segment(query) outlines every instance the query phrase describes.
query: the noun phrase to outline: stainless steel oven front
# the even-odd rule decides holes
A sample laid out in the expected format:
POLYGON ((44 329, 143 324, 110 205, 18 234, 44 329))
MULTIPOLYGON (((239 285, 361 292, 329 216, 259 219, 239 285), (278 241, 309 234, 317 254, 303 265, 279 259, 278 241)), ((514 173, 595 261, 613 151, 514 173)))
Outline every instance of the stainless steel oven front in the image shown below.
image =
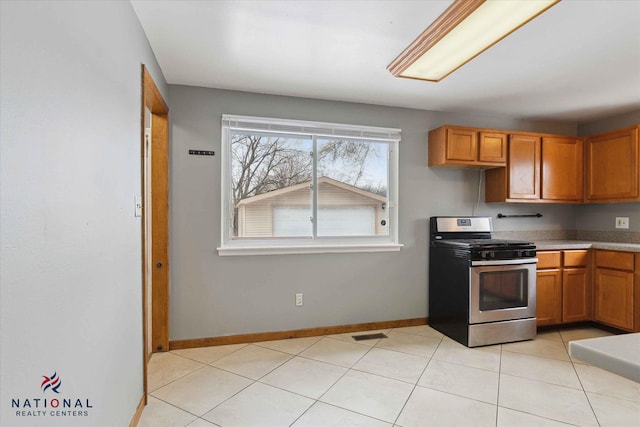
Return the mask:
POLYGON ((521 259, 495 260, 472 261, 469 271, 469 324, 474 324, 530 318, 536 317, 536 258, 523 258, 521 259))

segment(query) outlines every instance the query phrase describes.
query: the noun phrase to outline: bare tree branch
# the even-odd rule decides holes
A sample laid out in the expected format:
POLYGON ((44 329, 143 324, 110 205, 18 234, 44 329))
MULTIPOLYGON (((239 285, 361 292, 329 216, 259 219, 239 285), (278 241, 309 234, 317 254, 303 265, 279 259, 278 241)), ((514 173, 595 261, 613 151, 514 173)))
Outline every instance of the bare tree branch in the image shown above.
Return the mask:
MULTIPOLYGON (((245 134, 233 134, 231 144, 232 170, 232 194, 234 207, 243 199, 312 180, 313 158, 309 155, 310 149, 306 143, 301 144, 287 138, 245 134)), ((378 154, 372 144, 362 141, 340 140, 322 140, 318 145, 318 176, 327 176, 350 185, 358 187, 377 194, 386 195, 387 189, 385 184, 375 185, 361 182, 367 167, 367 159, 378 154)), ((237 219, 237 215, 234 219, 234 227, 237 219)))

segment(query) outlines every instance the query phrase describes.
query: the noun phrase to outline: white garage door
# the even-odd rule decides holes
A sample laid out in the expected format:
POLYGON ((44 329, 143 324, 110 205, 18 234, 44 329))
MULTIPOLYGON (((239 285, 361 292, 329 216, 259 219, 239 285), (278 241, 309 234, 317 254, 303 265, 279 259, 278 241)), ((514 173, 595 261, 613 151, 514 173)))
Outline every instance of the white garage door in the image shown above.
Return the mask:
MULTIPOLYGON (((375 235, 375 207, 325 207, 318 209, 318 236, 352 236, 375 235)), ((305 207, 274 207, 273 218, 273 223, 274 236, 280 237, 311 236, 312 232, 311 213, 310 209, 305 207)))
POLYGON ((312 213, 310 207, 273 207, 273 237, 299 237, 303 236, 310 237, 312 234, 312 228, 311 217, 312 213))
POLYGON ((350 236, 375 235, 375 207, 342 207, 340 208, 320 208, 318 212, 318 236, 350 236))

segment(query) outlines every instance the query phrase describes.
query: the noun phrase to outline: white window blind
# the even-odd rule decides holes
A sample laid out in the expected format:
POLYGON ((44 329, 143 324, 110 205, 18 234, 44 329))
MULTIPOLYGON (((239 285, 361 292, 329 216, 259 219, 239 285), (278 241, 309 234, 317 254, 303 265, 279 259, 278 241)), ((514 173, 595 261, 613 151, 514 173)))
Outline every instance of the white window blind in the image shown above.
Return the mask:
POLYGON ((245 116, 227 115, 222 115, 222 126, 227 129, 277 133, 282 133, 298 135, 328 136, 342 138, 374 140, 393 142, 399 142, 401 139, 401 129, 326 123, 320 122, 280 119, 275 119, 245 116))

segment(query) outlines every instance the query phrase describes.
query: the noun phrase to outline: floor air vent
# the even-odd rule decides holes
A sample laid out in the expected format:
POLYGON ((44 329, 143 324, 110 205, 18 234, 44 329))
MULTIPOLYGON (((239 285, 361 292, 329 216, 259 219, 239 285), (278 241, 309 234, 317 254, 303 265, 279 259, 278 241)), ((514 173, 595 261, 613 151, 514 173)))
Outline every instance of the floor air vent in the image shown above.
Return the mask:
POLYGON ((372 334, 356 335, 352 336, 352 338, 357 341, 370 340, 374 339, 389 338, 383 333, 376 333, 372 334))

